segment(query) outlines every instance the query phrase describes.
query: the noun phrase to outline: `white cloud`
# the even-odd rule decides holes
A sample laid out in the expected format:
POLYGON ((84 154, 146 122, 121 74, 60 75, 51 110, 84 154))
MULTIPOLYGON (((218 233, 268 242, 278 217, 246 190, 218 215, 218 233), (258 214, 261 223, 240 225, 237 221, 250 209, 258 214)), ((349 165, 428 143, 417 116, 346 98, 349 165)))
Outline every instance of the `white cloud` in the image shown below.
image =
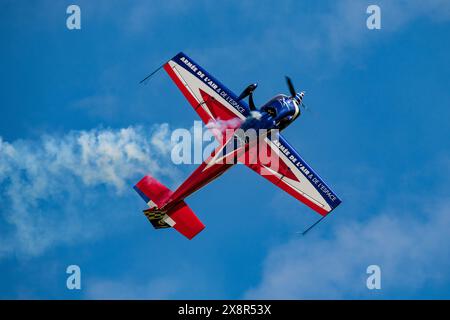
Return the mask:
POLYGON ((174 278, 166 277, 159 277, 161 278, 156 278, 146 283, 132 283, 128 281, 94 280, 90 281, 86 291, 86 298, 91 299, 170 299, 176 294, 180 292, 181 288, 183 287, 181 282, 174 278))
POLYGON ((21 255, 38 255, 53 245, 81 241, 102 233, 102 223, 114 217, 114 207, 108 204, 114 199, 115 203, 130 196, 135 196, 132 186, 143 174, 150 173, 155 176, 167 176, 172 179, 177 174, 170 166, 170 153, 160 147, 170 145, 170 138, 167 123, 147 130, 141 127, 130 127, 122 129, 96 129, 88 131, 74 131, 61 136, 47 134, 36 141, 28 140, 18 140, 11 143, 4 141, 0 136, 0 196, 2 200, 0 207, 0 256, 10 253, 21 255))
MULTIPOLYGON (((448 21, 450 17, 450 1, 442 0, 433 0, 425 2, 417 0, 380 0, 376 1, 358 0, 328 1, 321 5, 305 6, 299 1, 276 2, 263 4, 260 10, 254 10, 254 6, 251 2, 227 3, 240 13, 235 23, 239 28, 246 20, 252 27, 243 29, 238 42, 223 41, 220 36, 216 41, 201 47, 195 46, 182 49, 202 64, 219 65, 218 61, 226 61, 226 65, 239 65, 240 74, 253 74, 267 64, 269 47, 271 64, 277 65, 281 68, 290 68, 291 72, 314 72, 316 78, 328 77, 346 61, 359 66, 364 66, 364 53, 376 52, 375 48, 388 44, 394 36, 402 32, 414 32, 410 25, 419 20, 424 19, 437 23, 448 21), (366 25, 367 14, 366 9, 371 3, 381 6, 382 26, 381 30, 369 30, 366 25), (267 18, 267 12, 274 12, 269 24, 267 18), (289 58, 293 53, 296 57, 295 63, 289 58), (323 74, 324 64, 326 70, 323 74)), ((206 7, 205 10, 217 10, 213 7, 206 7)), ((260 90, 265 90, 262 86, 260 90)))
POLYGON ((411 212, 403 212, 395 208, 388 209, 373 217, 360 222, 353 222, 335 227, 330 235, 319 235, 317 229, 304 238, 293 240, 286 244, 273 248, 265 261, 262 279, 258 285, 246 293, 245 298, 305 299, 358 298, 374 298, 378 297, 389 298, 426 298, 419 294, 426 286, 437 288, 449 286, 450 282, 448 271, 450 267, 450 254, 448 250, 450 223, 450 197, 441 200, 427 199, 421 208, 411 208, 411 212), (382 290, 378 292, 366 289, 366 267, 372 264, 380 265, 382 272, 382 290))
MULTIPOLYGON (((152 272, 148 272, 132 271, 128 270, 121 275, 115 276, 113 280, 109 277, 89 277, 85 278, 83 291, 85 299, 202 299, 214 297, 219 298, 224 297, 224 290, 221 284, 217 283, 221 276, 214 272, 213 273, 210 265, 201 263, 193 265, 178 255, 176 264, 171 264, 161 268, 157 266, 160 261, 153 266, 152 272)), ((166 259, 162 256, 162 260, 166 259)))
POLYGON ((421 1, 401 0, 393 1, 389 0, 369 1, 365 0, 363 1, 345 0, 336 2, 331 11, 322 16, 320 27, 321 31, 325 37, 325 49, 329 50, 334 55, 341 55, 346 49, 363 45, 367 45, 372 39, 371 35, 381 34, 386 36, 390 33, 399 31, 413 21, 420 18, 426 18, 438 22, 450 19, 450 2, 445 0, 433 0, 425 2, 421 1), (366 28, 366 20, 369 15, 366 12, 367 7, 372 4, 377 4, 381 10, 381 30, 375 32, 366 28))

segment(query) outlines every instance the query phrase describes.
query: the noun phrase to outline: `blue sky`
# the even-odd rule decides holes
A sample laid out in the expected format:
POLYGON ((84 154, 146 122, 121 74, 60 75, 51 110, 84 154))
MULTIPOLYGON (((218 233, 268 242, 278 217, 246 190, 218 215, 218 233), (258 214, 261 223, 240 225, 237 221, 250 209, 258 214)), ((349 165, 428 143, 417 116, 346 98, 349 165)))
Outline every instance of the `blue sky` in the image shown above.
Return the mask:
POLYGON ((235 1, 219 4, 208 1, 163 1, 77 1, 82 13, 82 30, 70 31, 65 27, 67 1, 35 1, 29 3, 3 0, 0 4, 1 63, 0 84, 0 298, 94 299, 99 298, 326 298, 450 298, 450 234, 450 154, 449 131, 450 107, 450 65, 449 60, 450 6, 447 1, 295 1, 269 2, 235 1), (198 117, 164 72, 156 75, 147 86, 137 85, 140 79, 179 51, 184 51, 236 93, 252 82, 260 83, 254 98, 259 105, 277 93, 287 91, 283 77, 287 74, 293 78, 297 88, 308 92, 305 101, 313 112, 305 112, 284 134, 343 200, 342 206, 304 238, 296 235, 318 218, 315 213, 242 166, 238 166, 186 200, 207 227, 194 241, 188 241, 172 230, 154 231, 141 212, 145 205, 130 187, 147 172, 174 188, 195 166, 175 166, 170 162, 169 134, 175 128, 190 128, 198 117), (369 264, 378 264, 382 271, 382 291, 370 291, 365 287, 366 269, 369 264), (82 291, 66 290, 66 266, 77 263, 82 270, 82 291), (373 31, 366 29, 367 5, 379 4, 382 14, 382 29, 373 31))

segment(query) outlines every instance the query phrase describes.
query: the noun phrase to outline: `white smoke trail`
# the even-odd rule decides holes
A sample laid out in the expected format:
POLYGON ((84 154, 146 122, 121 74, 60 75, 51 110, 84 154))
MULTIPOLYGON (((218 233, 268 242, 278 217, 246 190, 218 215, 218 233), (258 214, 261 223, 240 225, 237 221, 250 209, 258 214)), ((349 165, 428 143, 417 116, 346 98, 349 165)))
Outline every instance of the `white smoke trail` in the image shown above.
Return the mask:
POLYGON ((168 125, 162 124, 149 130, 139 127, 130 127, 122 129, 95 129, 88 131, 74 131, 62 136, 46 135, 36 141, 28 140, 17 140, 10 143, 0 139, 0 256, 13 252, 19 255, 38 255, 53 245, 84 240, 102 232, 101 224, 110 219, 116 205, 120 204, 127 197, 135 197, 132 186, 141 176, 147 173, 157 176, 165 175, 174 178, 174 172, 168 160, 161 166, 162 161, 169 159, 167 151, 170 141, 168 125))

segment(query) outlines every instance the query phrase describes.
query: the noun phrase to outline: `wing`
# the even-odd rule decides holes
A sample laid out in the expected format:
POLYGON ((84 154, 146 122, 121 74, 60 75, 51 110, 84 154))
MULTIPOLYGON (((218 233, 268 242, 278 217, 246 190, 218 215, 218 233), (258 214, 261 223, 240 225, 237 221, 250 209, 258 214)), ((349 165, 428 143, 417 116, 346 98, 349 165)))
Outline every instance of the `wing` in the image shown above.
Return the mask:
POLYGON ((185 54, 180 52, 163 66, 165 70, 189 102, 205 124, 221 121, 227 122, 236 119, 242 121, 248 116, 250 112, 246 103, 242 101, 237 102, 237 96, 204 69, 185 54))
POLYGON ((294 148, 288 144, 286 140, 280 135, 272 139, 267 138, 261 143, 265 143, 268 151, 260 152, 257 157, 254 147, 245 154, 246 158, 241 158, 240 161, 265 178, 273 183, 323 216, 327 215, 342 202, 331 189, 307 163, 302 158, 294 148), (262 152, 265 157, 260 156, 262 152))

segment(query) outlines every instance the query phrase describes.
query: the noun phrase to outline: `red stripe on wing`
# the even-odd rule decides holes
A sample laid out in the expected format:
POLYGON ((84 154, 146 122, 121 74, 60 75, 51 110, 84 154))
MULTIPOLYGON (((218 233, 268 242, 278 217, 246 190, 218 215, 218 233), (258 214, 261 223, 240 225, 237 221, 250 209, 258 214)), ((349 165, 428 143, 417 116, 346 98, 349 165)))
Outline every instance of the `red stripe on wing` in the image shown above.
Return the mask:
POLYGON ((205 124, 209 123, 212 119, 210 115, 204 110, 200 107, 200 103, 197 100, 189 91, 177 75, 173 70, 169 63, 166 63, 163 68, 174 82, 189 102, 205 124))

